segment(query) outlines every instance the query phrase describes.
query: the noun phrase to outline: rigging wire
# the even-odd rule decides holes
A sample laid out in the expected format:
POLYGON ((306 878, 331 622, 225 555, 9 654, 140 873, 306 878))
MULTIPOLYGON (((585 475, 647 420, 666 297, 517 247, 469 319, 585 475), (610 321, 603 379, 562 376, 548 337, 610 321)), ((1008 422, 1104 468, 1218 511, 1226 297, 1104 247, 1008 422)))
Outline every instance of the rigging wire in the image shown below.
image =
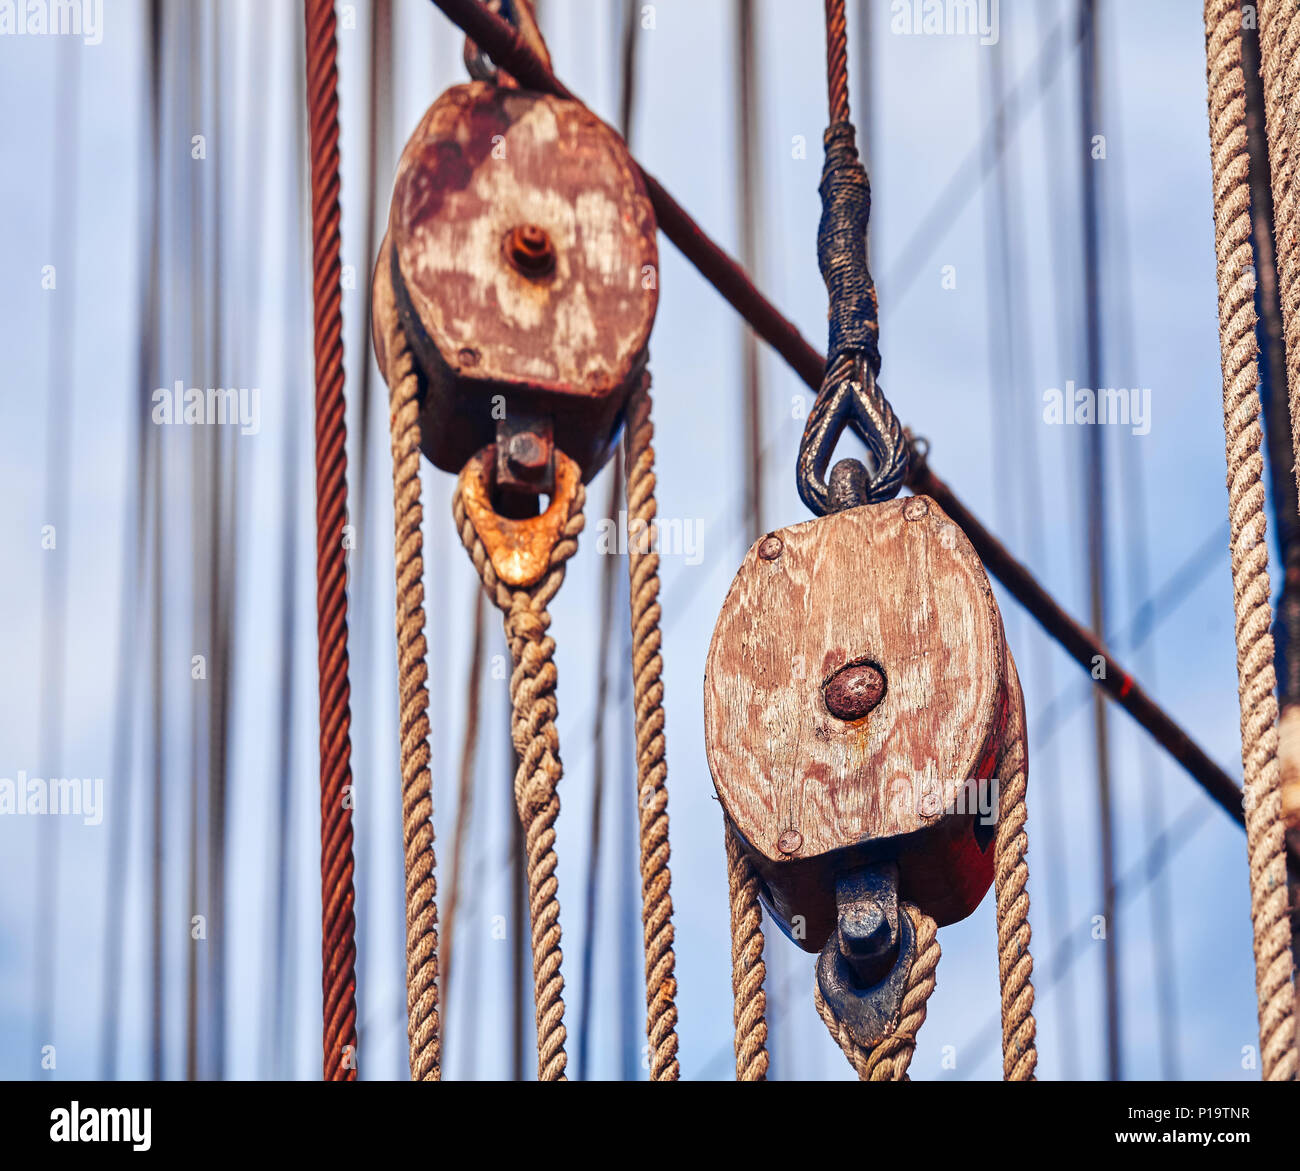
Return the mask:
MULTIPOLYGON (((598 660, 592 736, 592 799, 584 906, 585 929, 582 952, 575 1075, 576 1081, 589 1080, 589 1043, 594 996, 595 944, 598 928, 598 898, 606 766, 605 724, 610 675, 610 650, 613 639, 613 610, 616 593, 618 557, 606 556, 602 561, 600 588, 601 597, 597 656, 598 660)), ((622 462, 617 457, 611 461, 606 515, 616 518, 623 495, 622 462)))
POLYGON ((143 615, 145 584, 148 462, 157 431, 149 426, 150 388, 158 361, 157 338, 160 176, 156 160, 160 150, 161 0, 150 0, 145 10, 145 79, 141 89, 140 170, 142 192, 139 228, 136 376, 139 398, 128 396, 128 413, 133 413, 132 442, 124 484, 122 573, 118 625, 117 703, 112 746, 112 775, 121 779, 121 802, 111 824, 105 887, 105 936, 99 1062, 99 1080, 114 1080, 119 1070, 119 1017, 122 1010, 122 978, 125 917, 121 910, 126 890, 134 772, 143 773, 143 744, 136 770, 132 768, 138 662, 136 637, 143 615))
POLYGON ((307 260, 307 242, 300 210, 310 198, 306 173, 307 139, 305 95, 299 89, 299 79, 305 77, 305 45, 299 20, 299 7, 285 7, 291 66, 287 84, 293 129, 290 138, 290 177, 285 208, 284 242, 288 324, 282 346, 283 383, 286 388, 281 445, 282 524, 279 590, 278 694, 275 807, 271 857, 276 880, 270 944, 271 978, 262 987, 262 1076, 279 1080, 290 1075, 286 1056, 295 1052, 297 1015, 287 1005, 294 1003, 295 966, 292 962, 290 908, 293 904, 294 880, 292 828, 294 760, 294 731, 297 695, 296 648, 299 494, 299 400, 301 396, 301 359, 307 343, 300 325, 307 294, 302 276, 307 260))
MULTIPOLYGON (((206 689, 190 688, 189 783, 189 808, 185 918, 189 927, 185 959, 185 1078, 191 1082, 198 1078, 199 943, 193 925, 201 904, 200 798, 205 782, 202 742, 211 736, 211 707, 204 704, 203 691, 213 687, 205 666, 201 678, 207 681, 206 689)), ((190 540, 192 560, 190 639, 193 646, 203 648, 201 659, 215 670, 212 652, 213 629, 204 623, 211 610, 204 605, 204 591, 210 584, 210 565, 215 532, 204 529, 203 499, 210 471, 215 467, 215 455, 210 446, 216 443, 204 428, 194 428, 189 435, 190 491, 190 540)), ((189 245, 190 362, 200 373, 200 385, 205 384, 212 368, 204 317, 205 265, 204 197, 193 154, 185 174, 185 227, 189 245)), ((186 31, 188 57, 194 67, 188 72, 187 113, 191 126, 204 126, 201 8, 194 4, 187 6, 186 31)))
MULTIPOLYGON (((1047 544, 1042 515, 1042 479, 1038 464, 1038 436, 1030 412, 1017 403, 1032 356, 1020 347, 1013 323, 1026 319, 1023 294, 1026 276, 1020 235, 1011 226, 1022 222, 1022 191, 1019 155, 1007 132, 1002 53, 1008 42, 1004 39, 983 55, 987 98, 992 114, 995 186, 985 192, 986 230, 989 250, 996 249, 996 260, 986 263, 989 333, 998 339, 989 349, 992 417, 1006 419, 1008 425, 994 428, 995 503, 1001 525, 1031 552, 1037 564, 1047 561, 1047 544)), ((1046 826, 1046 882, 1053 907, 1063 906, 1068 900, 1059 805, 1062 795, 1059 785, 1041 805, 1046 826)), ((1051 687, 1052 664, 1049 643, 1040 636, 1027 637, 1023 611, 1016 611, 1008 624, 1008 641, 1019 648, 1031 643, 1035 682, 1046 680, 1051 687)), ((1073 1067, 1076 1042, 1073 989, 1059 1001, 1063 1060, 1073 1067)), ((1044 776, 1060 776, 1058 755, 1054 748, 1049 757, 1038 756, 1038 767, 1044 776)))
MULTIPOLYGON (((1167 866, 1210 820, 1210 807, 1199 800, 1187 806, 1155 837, 1142 857, 1118 878, 1113 896, 1118 905, 1126 905, 1166 872, 1167 866)), ((1086 916, 1060 936, 1041 975, 1036 974, 1036 990, 1043 996, 1067 978, 1077 961, 1090 951, 1091 935, 1091 916, 1086 916)), ((978 1066, 1000 1038, 1000 1018, 994 1013, 963 1048, 971 1067, 978 1066)))
MULTIPOLYGON (((980 189, 997 157, 995 127, 989 124, 979 140, 956 168, 927 212, 918 219, 917 225, 880 282, 887 290, 891 304, 896 310, 922 273, 934 248, 945 238, 946 231, 958 221, 962 208, 980 189)), ((1023 74, 1004 100, 997 113, 1005 118, 1006 140, 1012 136, 1020 120, 1033 111, 1067 59, 1068 53, 1080 45, 1081 29, 1076 23, 1074 36, 1069 37, 1069 17, 1064 15, 1046 36, 1034 64, 1023 74)))
MULTIPOLYGON (((50 298, 46 442, 45 523, 52 532, 53 544, 43 548, 40 648, 38 739, 41 767, 47 777, 56 777, 63 748, 65 656, 67 628, 70 477, 64 456, 71 446, 73 362, 75 352, 77 225, 80 129, 80 46, 66 37, 56 89, 55 125, 65 129, 55 139, 55 156, 51 256, 58 256, 55 280, 62 279, 62 293, 50 298)), ((43 817, 37 848, 38 897, 35 917, 33 1058, 41 1072, 55 1068, 45 1063, 45 1054, 53 1047, 57 969, 58 884, 60 865, 58 818, 43 817)))
MULTIPOLYGON (((1127 627, 1108 636, 1106 644, 1130 652, 1141 649, 1152 635, 1213 572, 1221 568, 1223 547, 1227 536, 1226 526, 1218 526, 1135 611, 1127 627)), ((1057 715, 1058 709, 1075 706, 1086 701, 1092 690, 1092 684, 1077 680, 1057 691, 1037 712, 1031 726, 1038 746, 1055 735, 1065 717, 1057 715)))
MULTIPOLYGON (((382 171, 387 174, 392 155, 393 22, 391 0, 372 0, 368 25, 369 44, 366 119, 367 126, 363 266, 369 265, 377 254, 386 216, 379 199, 382 171)), ((387 785, 373 784, 359 801, 359 829, 362 842, 358 867, 358 900, 365 908, 357 917, 356 938, 359 965, 363 968, 358 1005, 365 1005, 373 991, 383 986, 378 972, 371 981, 364 977, 376 965, 369 946, 376 933, 373 923, 388 918, 397 907, 398 901, 384 897, 381 885, 371 877, 373 860, 385 858, 391 827, 375 813, 390 806, 387 785)), ((381 608, 371 605, 374 578, 366 557, 358 555, 352 567, 351 592, 354 615, 352 673, 361 695, 372 697, 364 718, 357 718, 352 731, 356 759, 366 763, 366 773, 373 783, 385 780, 388 772, 374 760, 375 683, 376 641, 372 620, 381 608)), ((371 486, 372 464, 372 435, 387 433, 386 394, 373 394, 376 361, 368 340, 372 323, 370 298, 363 296, 358 328, 359 382, 356 439, 358 473, 353 486, 361 534, 371 532, 374 507, 371 486), (384 414, 380 427, 373 425, 372 412, 384 414)), ((366 1035, 367 1010, 358 1031, 358 1048, 372 1049, 366 1035)), ((363 539, 360 548, 371 547, 363 539)))
MULTIPOLYGON (((1061 169, 1054 161, 1068 137, 1055 126, 1066 119, 1059 86, 1050 86, 1045 96, 1052 104, 1041 120, 1047 189, 1046 203, 1053 260, 1054 337, 1049 351, 1059 363, 1071 345, 1073 316, 1066 305, 1073 287, 1068 275, 1070 267, 1064 234, 1051 229, 1051 210, 1066 208, 1061 169)), ((1050 921, 1065 921, 1072 918, 1070 873, 1071 843, 1063 825, 1067 793, 1060 785, 1052 785, 1035 804, 1043 825, 1045 854, 1048 864, 1042 868, 1050 921)), ((1039 427, 1027 427, 1027 455, 1024 461, 1026 546, 1033 563, 1046 566, 1049 546, 1043 506, 1044 488, 1039 427)), ((1079 1055, 1076 996, 1073 977, 1067 974, 1056 1002, 1056 1019, 1062 1043, 1053 1047, 1061 1062, 1066 1080, 1077 1080, 1079 1055)), ((1048 638, 1031 636, 1031 658, 1036 689, 1056 692, 1055 663, 1048 638)), ((1029 741, 1035 745, 1040 775, 1061 776, 1061 754, 1053 736, 1037 740, 1034 726, 1029 741)), ((1048 9, 1038 6, 1040 28, 1047 27, 1052 18, 1048 9)))
MULTIPOLYGON (((1102 330, 1100 296, 1100 193, 1094 133, 1100 124, 1098 110, 1099 71, 1098 28, 1096 0, 1079 0, 1078 15, 1081 35, 1080 78, 1080 133, 1084 261, 1086 369, 1089 387, 1099 388, 1102 362, 1102 330)), ((1107 1076, 1112 1081, 1122 1080, 1119 944, 1114 896, 1115 855, 1109 749, 1108 710, 1104 695, 1097 689, 1093 694, 1094 749, 1097 773, 1100 867, 1105 947, 1104 954, 1107 1076)), ((1095 425, 1086 430, 1084 493, 1091 629, 1097 637, 1105 634, 1107 573, 1105 533, 1105 447, 1102 427, 1095 425)))
MULTIPOLYGON (((600 589, 601 603, 597 657, 597 678, 592 729, 592 798, 587 865, 584 892, 584 933, 581 957, 575 1079, 588 1081, 596 947, 599 930, 599 879, 607 772, 605 742, 605 715, 611 673, 610 654, 613 637, 613 615, 620 559, 609 555, 602 560, 600 589)), ((624 140, 630 143, 637 88, 638 0, 626 0, 618 33, 620 42, 619 127, 624 140)), ((612 519, 618 516, 624 492, 622 461, 617 455, 610 461, 609 486, 606 515, 612 519)), ((621 670, 624 694, 631 689, 631 671, 621 670)), ((621 1049, 625 1051, 631 1037, 624 1037, 621 1049)))
MULTIPOLYGON (((485 652, 485 603, 483 589, 474 589, 472 600, 472 637, 466 686, 466 713, 459 774, 456 823, 454 829, 449 888, 440 943, 439 969, 443 1002, 449 1003, 457 912, 460 900, 462 870, 472 817, 474 779, 480 717, 481 685, 485 652)), ((444 1024, 443 1043, 445 1049, 447 1031, 444 1024)))
MULTIPOLYGON (((739 160, 737 193, 740 249, 739 261, 747 272, 757 273, 759 269, 757 225, 761 218, 757 209, 761 171, 758 144, 760 140, 757 95, 756 27, 757 11, 753 0, 736 0, 735 11, 737 71, 737 152, 739 160)), ((750 540, 756 540, 763 530, 763 493, 761 375, 757 337, 741 324, 741 350, 746 502, 745 521, 750 540)))
MULTIPOLYGON (((151 600, 153 619, 151 626, 151 812, 150 843, 151 852, 149 877, 151 897, 149 1011, 149 1068, 152 1081, 162 1080, 164 1067, 166 989, 162 926, 165 906, 164 876, 166 814, 163 769, 165 746, 164 721, 167 709, 164 687, 163 657, 165 640, 166 596, 164 586, 166 543, 165 536, 164 481, 166 469, 161 435, 155 431, 152 446, 152 567, 151 600)), ((166 62, 168 41, 162 7, 158 6, 156 34, 160 44, 160 59, 166 62)), ((154 314, 148 326, 161 338, 160 299, 151 306, 154 314)), ((164 108, 173 111, 179 108, 173 81, 164 108)), ((169 181, 166 187, 175 191, 175 182, 169 181)))
MULTIPOLYGON (((1151 882, 1148 903, 1153 970, 1152 989, 1157 1026, 1161 1077, 1165 1081, 1179 1080, 1177 969, 1173 932, 1176 913, 1168 870, 1161 864, 1151 882)), ((1114 189, 1120 193, 1121 207, 1111 218, 1109 266, 1115 349, 1120 370, 1131 371, 1136 355, 1133 333, 1132 277, 1126 208, 1122 204, 1125 151, 1120 147, 1121 118, 1111 121, 1108 139, 1111 161, 1107 172, 1114 189)), ((1127 547, 1128 585, 1130 605, 1150 595, 1151 562, 1146 513, 1148 497, 1143 461, 1138 457, 1133 436, 1120 436, 1119 448, 1121 475, 1128 506, 1122 509, 1127 547)), ((1163 793, 1163 761, 1146 740, 1135 746, 1141 766, 1142 825, 1145 839, 1153 842, 1166 822, 1163 793)), ((1158 686, 1155 647, 1150 647, 1136 659, 1151 687, 1158 686)))
MULTIPOLYGON (((209 625, 212 632, 208 758, 208 884, 209 924, 207 949, 209 1005, 207 1015, 210 1077, 221 1081, 225 1074, 226 995, 225 962, 225 860, 227 825, 228 751, 230 717, 232 624, 238 577, 238 525, 239 445, 235 436, 218 427, 213 434, 213 465, 210 527, 214 543, 209 552, 209 625)), ((226 360, 225 313, 223 303, 226 269, 223 177, 226 169, 219 164, 211 170, 211 356, 219 375, 226 360)), ((225 51, 223 5, 211 0, 211 101, 218 152, 225 148, 221 74, 225 51)), ((251 232, 243 241, 252 256, 260 255, 260 236, 251 232)), ((253 167, 253 174, 264 173, 264 168, 253 167)))

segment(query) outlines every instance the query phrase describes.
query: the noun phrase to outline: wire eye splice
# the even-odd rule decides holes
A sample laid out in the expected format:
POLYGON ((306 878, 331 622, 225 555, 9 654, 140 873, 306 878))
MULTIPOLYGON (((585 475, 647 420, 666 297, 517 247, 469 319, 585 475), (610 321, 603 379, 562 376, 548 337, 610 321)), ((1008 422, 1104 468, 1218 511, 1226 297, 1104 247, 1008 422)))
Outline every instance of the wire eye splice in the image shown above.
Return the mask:
POLYGON ((879 384, 878 311, 876 291, 867 260, 867 231, 870 209, 870 182, 859 157, 853 124, 832 114, 833 120, 824 137, 826 155, 820 189, 823 209, 818 234, 818 261, 829 295, 829 343, 826 373, 800 443, 796 480, 802 501, 816 515, 894 498, 902 488, 909 456, 902 428, 879 384), (847 425, 868 445, 876 467, 871 472, 858 460, 839 461, 828 485, 825 476, 838 441, 847 425))

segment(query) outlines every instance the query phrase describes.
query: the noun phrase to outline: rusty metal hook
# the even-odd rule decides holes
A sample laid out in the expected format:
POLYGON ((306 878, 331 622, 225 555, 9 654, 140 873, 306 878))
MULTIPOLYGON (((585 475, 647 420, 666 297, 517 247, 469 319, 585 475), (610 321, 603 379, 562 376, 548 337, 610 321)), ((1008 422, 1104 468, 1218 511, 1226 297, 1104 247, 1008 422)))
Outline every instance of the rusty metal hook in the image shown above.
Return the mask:
POLYGON ((491 561, 498 578, 507 586, 522 588, 536 584, 548 571, 551 555, 570 516, 573 501, 581 481, 581 471, 577 464, 558 449, 554 449, 554 490, 548 506, 540 515, 519 519, 503 516, 493 507, 492 494, 498 463, 497 445, 489 445, 471 459, 460 473, 459 486, 466 512, 491 561))

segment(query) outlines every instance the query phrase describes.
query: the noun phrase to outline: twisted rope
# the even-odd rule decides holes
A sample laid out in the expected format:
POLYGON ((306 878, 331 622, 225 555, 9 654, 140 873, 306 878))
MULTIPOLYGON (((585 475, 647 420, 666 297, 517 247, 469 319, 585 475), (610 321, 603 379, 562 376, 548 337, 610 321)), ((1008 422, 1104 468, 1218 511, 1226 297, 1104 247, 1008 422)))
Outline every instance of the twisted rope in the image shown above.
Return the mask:
POLYGON ((673 1081, 679 1078, 674 940, 669 862, 669 825, 664 726, 659 560, 654 523, 657 511, 649 374, 631 396, 627 407, 625 450, 636 745, 647 1026, 651 1055, 651 1080, 673 1081))
POLYGON ((1033 1081, 1037 1059, 1032 957, 1029 948, 1032 933, 1028 922, 1029 898, 1027 890, 1028 868, 1025 858, 1028 849, 1026 799, 1028 765, 1026 749, 1023 704, 1017 682, 1013 692, 1002 759, 999 763, 999 816, 995 846, 995 886, 1001 1004, 1004 1081, 1033 1081))
MULTIPOLYGON (((1273 641, 1269 630, 1270 604, 1260 426, 1247 137, 1238 0, 1206 0, 1205 19, 1224 413, 1244 782, 1244 804, 1248 842, 1262 1071, 1266 1080, 1292 1080, 1297 1072, 1284 836, 1281 814, 1273 641)), ((1277 5, 1264 4, 1262 38, 1268 129, 1278 223, 1278 238, 1294 421, 1300 389, 1300 323, 1296 316, 1295 227, 1296 193, 1290 150, 1291 127, 1282 125, 1286 99, 1295 92, 1300 19, 1284 22, 1277 5)))
POLYGON ((814 979, 814 1001, 821 1019, 862 1081, 909 1081, 907 1071, 916 1046, 916 1036, 926 1017, 928 1000, 936 985, 936 971, 940 953, 935 921, 911 904, 902 904, 902 908, 910 916, 916 932, 916 957, 909 972, 897 1023, 877 1045, 868 1048, 857 1044, 846 1026, 838 1021, 823 997, 818 983, 814 979))
POLYGON ((315 437, 322 923, 323 1075, 326 1080, 356 1080, 356 1001, 353 833, 350 801, 350 724, 347 633, 347 568, 343 544, 347 501, 346 423, 342 331, 340 238, 340 174, 336 21, 332 0, 307 0, 305 12, 307 93, 310 133, 315 373, 315 437))
POLYGON ((438 925, 430 761, 424 598, 420 466, 419 377, 395 308, 389 274, 388 252, 385 248, 376 271, 376 313, 382 333, 390 395, 390 420, 393 466, 395 529, 396 619, 399 694, 406 919, 406 970, 410 1077, 418 1081, 440 1081, 440 1017, 438 1005, 438 925))
POLYGON ((500 581, 466 511, 458 483, 453 499, 454 522, 489 598, 505 613, 505 630, 514 664, 510 686, 512 709, 512 738, 520 760, 514 786, 516 804, 525 833, 529 892, 539 1081, 565 1080, 566 1063, 561 941, 554 826, 559 810, 558 783, 562 775, 556 719, 558 713, 553 639, 547 634, 551 618, 546 608, 565 578, 565 563, 577 550, 577 537, 584 527, 585 492, 580 483, 571 504, 568 521, 551 553, 547 574, 533 587, 512 589, 500 581))
POLYGON ((735 1033, 736 1073, 737 1081, 764 1081, 769 1067, 767 1040, 764 947, 761 907, 759 901, 759 880, 730 822, 724 824, 727 857, 732 951, 733 1016, 735 1033))
MULTIPOLYGON (((1300 272, 1297 268, 1297 231, 1300 227, 1300 176, 1296 164, 1297 87, 1300 83, 1300 19, 1294 4, 1279 0, 1261 0, 1259 7, 1261 67, 1265 103, 1265 122, 1272 182, 1279 291, 1283 315, 1288 391, 1294 451, 1300 452, 1300 346, 1300 272)), ((1221 23, 1223 4, 1206 4, 1207 37, 1213 13, 1221 23)), ((1294 468, 1300 485, 1300 463, 1294 468)), ((1239 65, 1239 51, 1234 53, 1239 65)))

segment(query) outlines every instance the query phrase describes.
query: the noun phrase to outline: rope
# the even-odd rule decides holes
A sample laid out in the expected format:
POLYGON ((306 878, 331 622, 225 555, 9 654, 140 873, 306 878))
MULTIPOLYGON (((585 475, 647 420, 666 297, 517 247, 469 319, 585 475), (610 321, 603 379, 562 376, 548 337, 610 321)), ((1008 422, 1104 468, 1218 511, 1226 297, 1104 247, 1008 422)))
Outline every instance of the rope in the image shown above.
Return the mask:
POLYGON ((557 728, 555 642, 547 633, 551 620, 546 608, 565 578, 565 563, 577 550, 577 538, 584 525, 585 492, 580 483, 571 504, 569 519, 550 555, 550 570, 535 586, 513 590, 497 578, 487 553, 465 510, 459 482, 452 501, 456 527, 489 597, 505 614, 505 630, 514 665, 510 686, 512 709, 511 735, 520 760, 515 779, 515 801, 525 833, 530 904, 539 1082, 565 1080, 566 1063, 563 988, 554 824, 559 813, 558 783, 562 775, 557 728))
MULTIPOLYGON (((1074 621, 1045 588, 991 533, 922 458, 909 461, 905 483, 917 493, 931 496, 966 533, 990 572, 1085 672, 1092 672, 1096 655, 1102 655, 1107 665, 1106 679, 1097 682, 1134 718, 1233 819, 1243 825, 1240 788, 1078 623, 1074 621)), ((810 389, 820 390, 827 361, 755 285, 740 265, 712 240, 663 185, 637 163, 662 232, 741 317, 786 362, 810 389)), ((475 0, 432 0, 438 8, 530 89, 576 101, 576 97, 522 41, 514 29, 475 0)))
MULTIPOLYGON (((1288 388, 1294 452, 1300 452, 1300 431, 1295 424, 1300 417, 1300 312, 1296 312, 1300 289, 1295 236, 1300 215, 1298 183, 1300 179, 1295 166, 1295 114, 1291 108, 1300 66, 1300 23, 1293 4, 1285 4, 1278 0, 1262 0, 1259 7, 1261 64, 1264 87, 1265 119, 1273 190, 1279 290, 1283 313, 1288 388)), ((1221 6, 1207 4, 1207 30, 1212 6, 1216 12, 1221 6)), ((1300 462, 1295 471, 1300 478, 1300 462)))
POLYGON ((406 914, 406 965, 409 1065, 412 1081, 440 1081, 441 1034, 438 1004, 438 929, 430 758, 424 600, 420 465, 419 376, 396 311, 389 275, 389 253, 385 248, 376 271, 377 315, 381 327, 390 391, 390 419, 393 465, 395 532, 396 614, 406 914))
POLYGON ((627 405, 625 453, 629 534, 629 558, 635 724, 647 1023, 652 1081, 673 1081, 679 1078, 674 940, 669 862, 669 825, 664 726, 659 558, 654 521, 657 514, 650 381, 647 373, 627 405))
POLYGON ((1031 933, 1028 921, 1029 897, 1026 888, 1028 878, 1026 818, 1027 762, 1023 708, 1018 686, 1012 700, 1004 754, 999 769, 999 816, 995 847, 995 886, 1001 1004, 1004 1081, 1033 1081, 1037 1059, 1035 1019, 1032 1012, 1035 996, 1032 981, 1033 963, 1029 948, 1031 933))
POLYGON ((769 1065, 767 1037, 764 949, 761 907, 759 901, 759 880, 730 822, 724 823, 727 856, 732 952, 733 1017, 735 1034, 736 1075, 737 1081, 765 1081, 769 1065))
POLYGON ((907 1071, 915 1049, 917 1032, 925 1021, 928 1001, 936 985, 936 973, 940 952, 935 921, 912 904, 902 904, 902 908, 910 916, 916 932, 916 957, 909 972, 897 1022, 874 1047, 863 1047, 855 1041, 847 1028, 837 1020, 814 979, 814 1001, 821 1019, 862 1081, 909 1081, 907 1071))
POLYGON ((310 139, 314 284, 316 523, 320 762, 323 1001, 323 1072, 326 1080, 356 1080, 356 961, 351 807, 350 726, 347 632, 347 568, 343 545, 347 498, 346 424, 342 331, 340 238, 340 174, 336 24, 333 0, 306 0, 306 62, 310 139))
MULTIPOLYGON (((1263 1078, 1292 1081, 1296 1072, 1290 927, 1288 918, 1285 844, 1281 819, 1273 639, 1269 631, 1270 593, 1257 381, 1253 264, 1244 78, 1241 61, 1240 9, 1237 0, 1206 0, 1205 13, 1225 430, 1246 821, 1263 1078)), ((1287 327, 1296 326, 1294 248, 1286 226, 1295 224, 1295 195, 1283 128, 1284 102, 1277 88, 1286 77, 1287 93, 1294 92, 1295 47, 1300 38, 1300 20, 1292 20, 1284 31, 1274 8, 1265 4, 1262 40, 1275 199, 1281 229, 1278 233, 1287 327)), ((1288 330, 1293 418, 1300 389, 1300 336, 1288 330)))

